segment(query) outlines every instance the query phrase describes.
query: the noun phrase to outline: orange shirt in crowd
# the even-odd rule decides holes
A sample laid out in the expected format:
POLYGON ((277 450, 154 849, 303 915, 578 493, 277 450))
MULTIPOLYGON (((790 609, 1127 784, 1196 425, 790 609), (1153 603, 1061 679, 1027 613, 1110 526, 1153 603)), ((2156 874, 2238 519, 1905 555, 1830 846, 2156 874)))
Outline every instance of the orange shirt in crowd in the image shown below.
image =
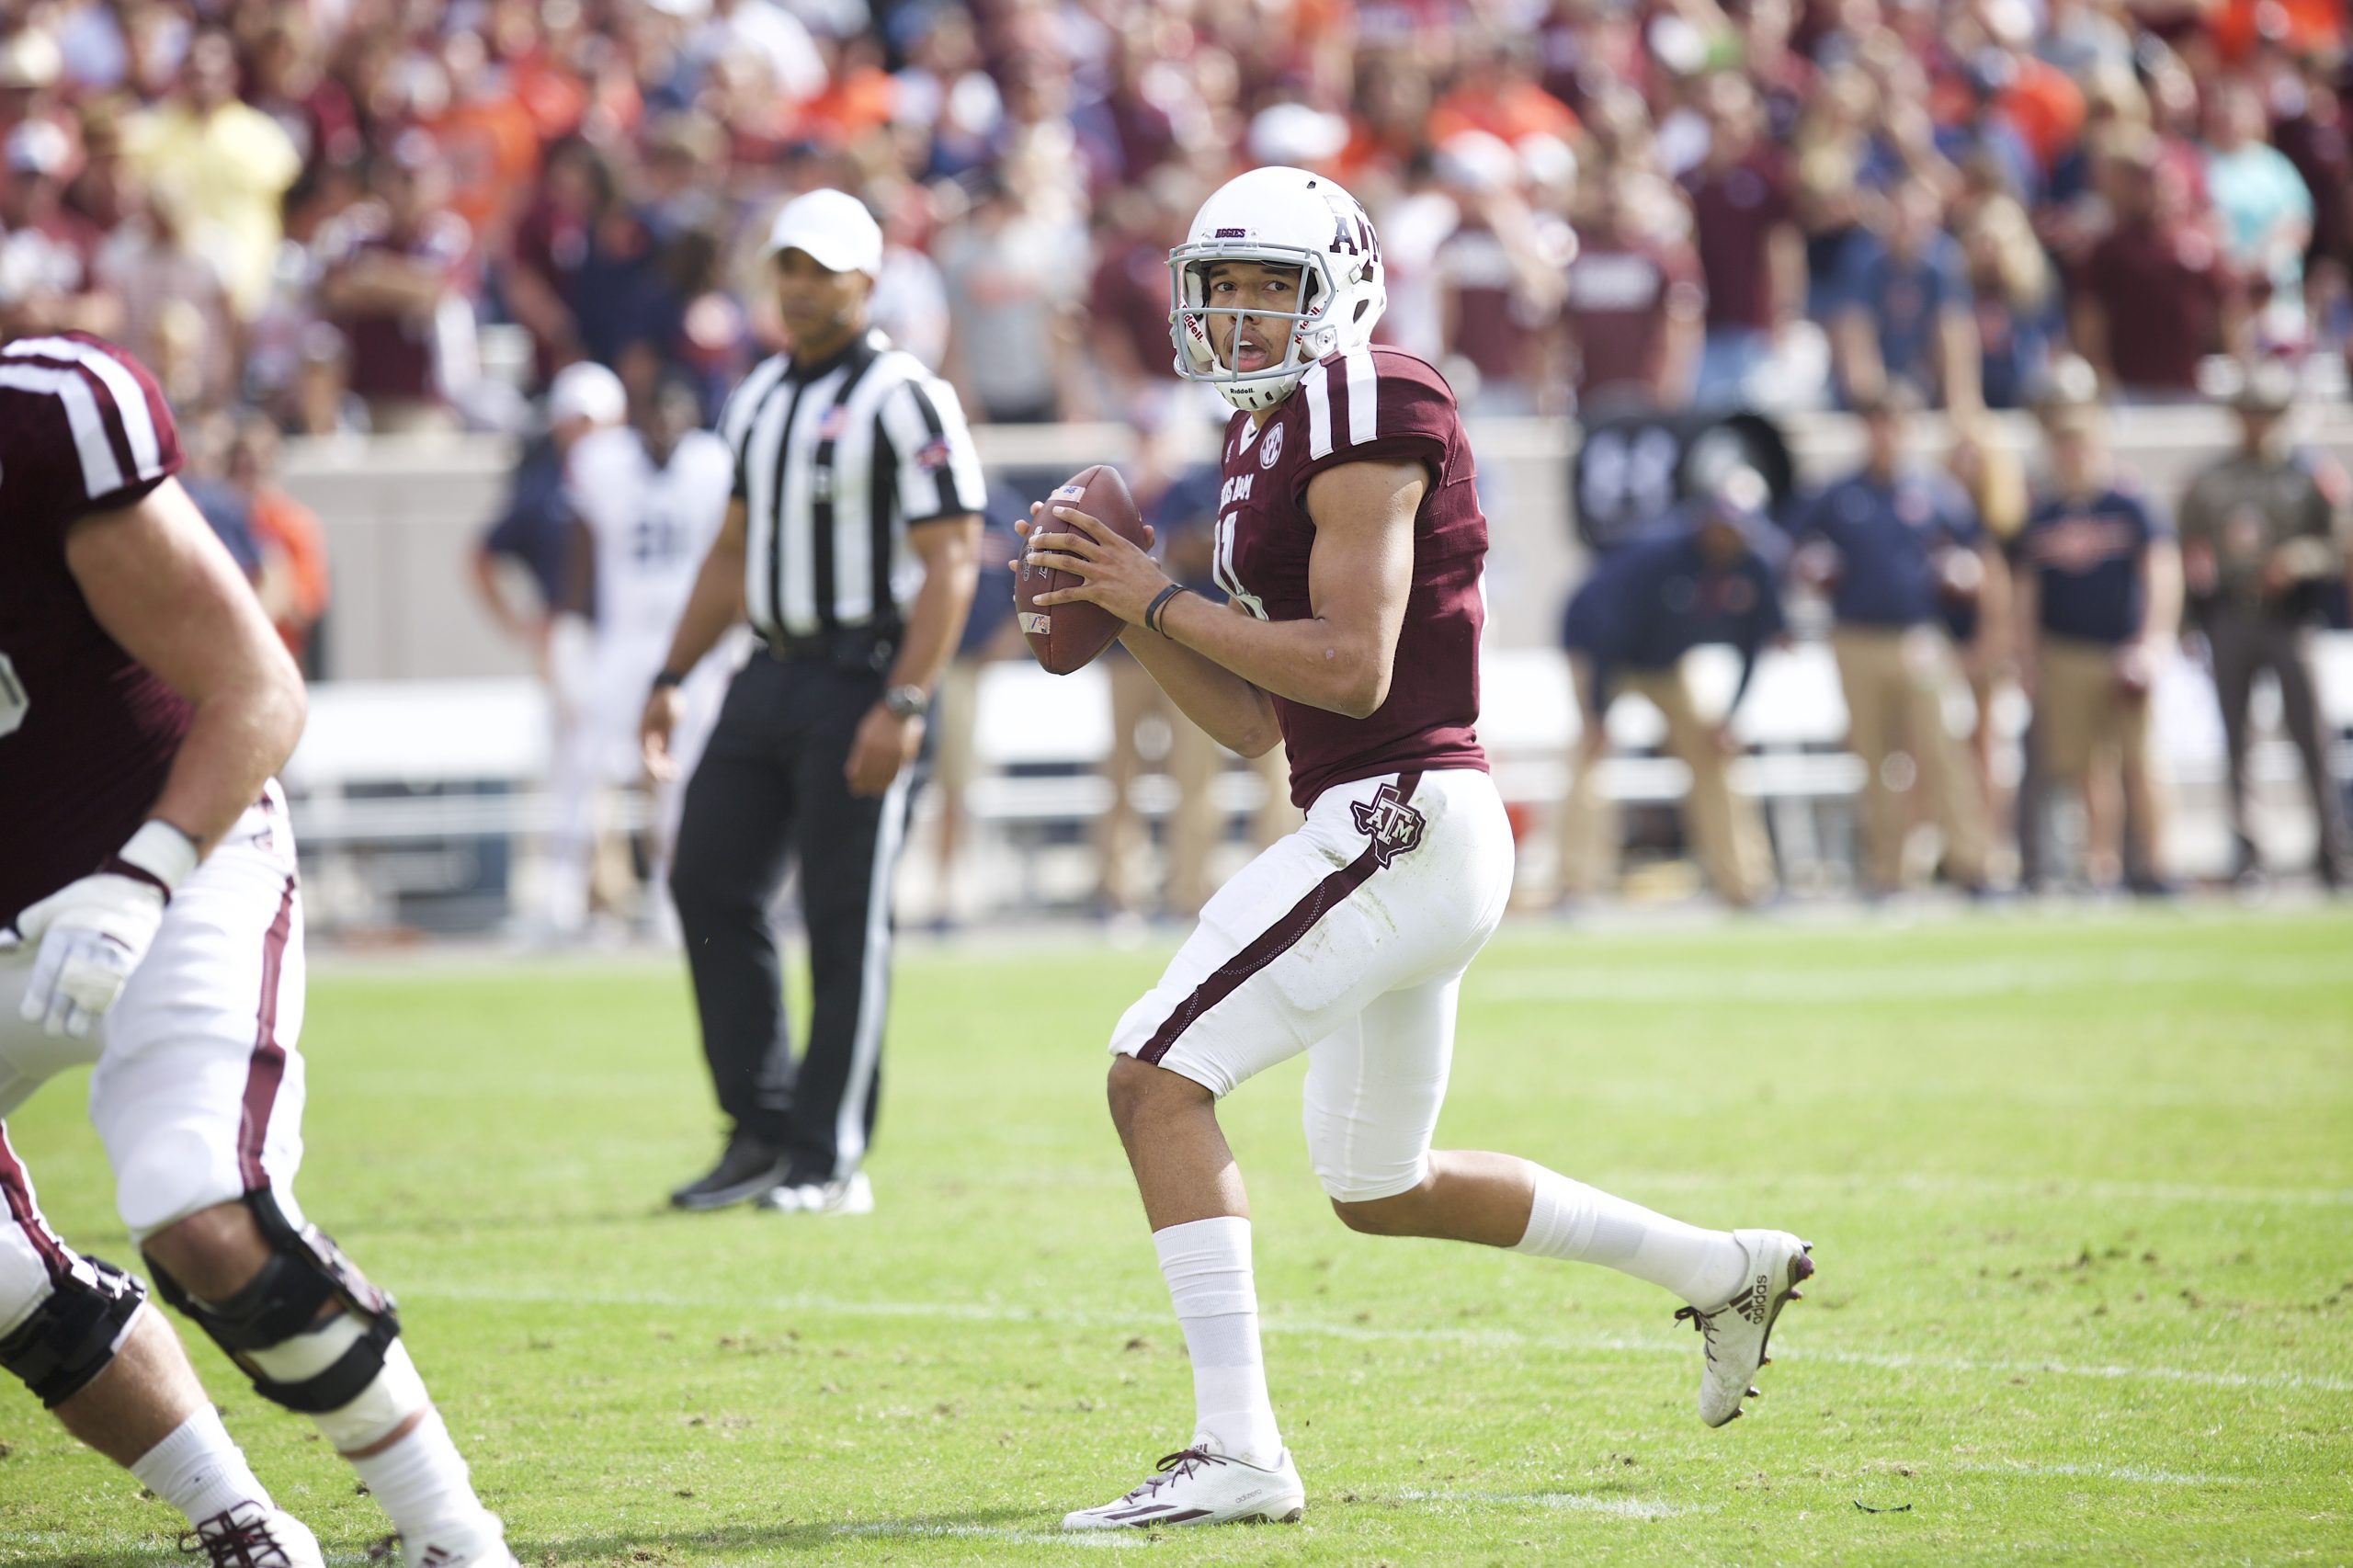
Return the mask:
POLYGON ((2225 60, 2236 62, 2251 51, 2258 36, 2258 20, 2285 28, 2280 40, 2298 52, 2336 53, 2346 41, 2347 0, 2224 0, 2210 28, 2225 60))
POLYGON ((824 93, 800 106, 800 124, 803 133, 813 139, 840 146, 890 123, 894 108, 895 83, 888 74, 867 65, 832 78, 824 93))
POLYGON ((478 236, 499 233, 498 222, 515 210, 518 196, 537 174, 540 141, 539 128, 529 109, 516 96, 506 95, 458 105, 428 128, 448 159, 452 179, 449 204, 478 236))
POLYGON ((1429 142, 1437 147, 1464 131, 1482 131, 1514 143, 1526 135, 1542 133, 1567 141, 1574 136, 1580 124, 1573 109, 1532 82, 1511 83, 1495 97, 1461 91, 1449 94, 1432 109, 1428 123, 1429 142))
POLYGON ((250 526, 258 545, 278 551, 290 569, 292 601, 289 613, 278 620, 277 629, 287 648, 299 660, 304 652, 311 631, 326 608, 329 590, 327 557, 323 528, 315 513, 279 489, 263 488, 255 494, 250 510, 250 526))
POLYGON ((542 142, 556 140, 577 130, 588 103, 588 92, 577 77, 563 68, 532 56, 509 62, 511 95, 528 110, 542 142))
POLYGON ((2048 172, 2075 141, 2087 113, 2082 92, 2063 70, 2030 56, 2019 59, 2018 75, 2000 99, 2000 107, 2043 170, 2048 172))
MULTIPOLYGON (((2018 58, 2015 80, 2000 94, 1995 107, 2013 128, 2039 167, 2047 174, 2073 145, 2086 119, 2086 108, 2081 91, 2063 71, 2033 58, 2018 58)), ((1938 125, 1960 125, 1971 112, 1972 100, 1966 82, 1956 73, 1939 77, 1932 85, 1928 105, 1938 125)))

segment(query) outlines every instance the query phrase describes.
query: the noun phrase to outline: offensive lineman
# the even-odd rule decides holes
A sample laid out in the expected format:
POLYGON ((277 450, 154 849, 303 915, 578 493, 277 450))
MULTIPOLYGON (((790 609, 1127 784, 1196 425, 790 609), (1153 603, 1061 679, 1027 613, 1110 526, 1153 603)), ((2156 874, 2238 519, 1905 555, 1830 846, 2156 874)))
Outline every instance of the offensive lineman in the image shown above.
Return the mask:
POLYGON ((1451 391, 1423 361, 1369 343, 1385 300, 1378 241, 1361 206, 1328 178, 1273 166, 1239 176, 1210 198, 1170 259, 1176 374, 1212 384, 1238 411, 1227 431, 1215 568, 1226 611, 1169 582, 1148 555, 1072 507, 1033 508, 1027 558, 1084 579, 1037 602, 1096 602, 1130 622, 1121 639, 1189 716, 1227 746, 1254 756, 1283 743, 1305 827, 1272 846, 1216 893, 1161 981, 1116 1026, 1108 1094, 1193 1367, 1198 1415, 1191 1441, 1121 1498, 1066 1517, 1067 1530, 1300 1518, 1305 1493, 1271 1411, 1261 1357, 1245 1187, 1215 1116, 1215 1101, 1256 1073, 1305 1051, 1304 1124, 1312 1162, 1343 1223, 1366 1233, 1457 1239, 1610 1267, 1677 1293, 1707 1347, 1698 1412, 1712 1426, 1737 1417, 1779 1310, 1813 1269, 1805 1244, 1779 1230, 1706 1231, 1664 1217, 1511 1154, 1429 1150, 1449 1069, 1461 976, 1502 917, 1513 869, 1513 836, 1474 733, 1486 528, 1451 391))
MULTIPOLYGON (((499 1521, 483 1507, 402 1342, 393 1305, 302 1214, 290 1187, 301 1155, 303 954, 294 849, 275 774, 298 738, 305 707, 300 676, 228 556, 174 476, 182 460, 171 415, 146 368, 99 338, 71 334, 16 340, 0 352, 0 794, 10 812, 0 850, 0 1116, 63 1068, 92 1062, 88 1108, 116 1178, 118 1209, 162 1295, 219 1342, 266 1399, 310 1415, 401 1530, 407 1568, 515 1568, 499 1521)), ((0 1359, 81 1435, 190 1516, 192 1545, 222 1568, 313 1568, 323 1561, 310 1531, 274 1506, 237 1454, 139 1280, 67 1250, 42 1221, 20 1166, 0 1151, 0 1359)))

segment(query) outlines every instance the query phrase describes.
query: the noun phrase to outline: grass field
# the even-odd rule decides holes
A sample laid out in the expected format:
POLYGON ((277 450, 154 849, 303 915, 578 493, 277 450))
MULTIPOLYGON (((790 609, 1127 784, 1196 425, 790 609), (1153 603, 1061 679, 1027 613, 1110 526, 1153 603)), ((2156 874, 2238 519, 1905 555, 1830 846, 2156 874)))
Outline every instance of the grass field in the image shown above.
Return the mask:
MULTIPOLYGON (((1131 1484, 1189 1431, 1189 1375, 1102 1102, 1100 1040, 1161 958, 1049 941, 904 958, 868 1221, 666 1215, 658 1199, 715 1146, 680 971, 666 962, 349 964, 313 977, 307 1206, 403 1303, 413 1347, 527 1564, 1029 1563, 1128 1547, 1172 1562, 2346 1562, 2353 1544, 2353 915, 2212 913, 2064 921, 2031 913, 1932 924, 1751 925, 1684 933, 1507 929, 1472 971, 1442 1142, 1512 1149, 1699 1221, 1791 1227, 1815 1242, 1821 1281, 1784 1319, 1751 1417, 1712 1433, 1691 1415, 1699 1346, 1662 1294, 1599 1270, 1343 1232, 1305 1169, 1295 1066, 1246 1086, 1226 1112, 1252 1192, 1273 1392, 1310 1490, 1302 1527, 1063 1541, 1054 1522, 1131 1484)), ((0 1564, 159 1562, 177 1517, 63 1435, 12 1381, 0 1396, 0 1564)), ((304 1423, 261 1404, 207 1344, 197 1361, 262 1476, 350 1563, 388 1528, 304 1423)), ((97 1252, 124 1256, 77 1081, 51 1085, 10 1127, 58 1227, 97 1252)))

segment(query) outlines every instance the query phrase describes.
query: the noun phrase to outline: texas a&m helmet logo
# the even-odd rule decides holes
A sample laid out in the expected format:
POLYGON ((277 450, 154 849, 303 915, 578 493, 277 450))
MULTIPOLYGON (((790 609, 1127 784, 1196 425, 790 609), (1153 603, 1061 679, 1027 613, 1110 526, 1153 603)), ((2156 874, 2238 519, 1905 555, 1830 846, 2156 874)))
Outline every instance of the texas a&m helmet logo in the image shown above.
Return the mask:
POLYGON ((1424 814, 1410 805, 1394 783, 1383 783, 1372 800, 1351 804, 1356 827, 1371 840, 1371 849, 1380 866, 1387 867, 1398 857, 1411 852, 1420 845, 1427 824, 1424 814))

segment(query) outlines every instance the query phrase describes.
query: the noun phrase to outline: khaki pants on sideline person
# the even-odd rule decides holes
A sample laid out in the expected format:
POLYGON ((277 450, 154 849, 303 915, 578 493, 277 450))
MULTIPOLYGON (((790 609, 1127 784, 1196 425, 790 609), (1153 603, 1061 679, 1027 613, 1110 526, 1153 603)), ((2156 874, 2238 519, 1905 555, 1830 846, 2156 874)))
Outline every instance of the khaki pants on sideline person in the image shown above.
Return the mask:
POLYGON ((2142 868, 2151 875, 2161 874, 2162 803, 2156 789, 2151 743, 2151 700, 2148 694, 2128 692, 2119 681, 2119 647, 2108 643, 2045 636, 2036 648, 2037 757, 2045 785, 2062 785, 2083 793, 2088 820, 2091 866, 2086 869, 2097 881, 2109 881, 2121 871, 2109 858, 2121 852, 2120 816, 2131 822, 2142 868), (2130 811, 2121 811, 2110 791, 2112 778, 2120 784, 2130 811))
MULTIPOLYGON (((1104 770, 1113 796, 1097 825, 1102 897, 1117 913, 1139 913, 1154 902, 1143 883, 1149 829, 1130 797, 1144 768, 1136 733, 1145 720, 1157 716, 1169 727, 1170 744, 1162 766, 1176 789, 1177 800, 1167 824, 1165 880, 1161 902, 1170 915, 1189 919, 1198 915, 1215 888, 1212 859, 1224 836, 1225 817, 1217 801, 1217 786, 1233 755, 1182 714, 1144 667, 1121 651, 1106 656, 1112 707, 1112 742, 1104 770)), ((1303 815, 1290 801, 1288 769, 1284 750, 1279 745, 1250 764, 1267 791, 1253 820, 1254 843, 1261 848, 1297 828, 1303 815)))
POLYGON ((1867 888, 1879 893, 1900 891, 1907 817, 1904 803, 1887 778, 1887 758, 1898 750, 1908 754, 1944 838, 1947 873, 1964 885, 1983 885, 1987 879, 1988 827, 1985 806, 1972 761, 1944 719, 1946 695, 1966 687, 1950 640, 1940 628, 1924 625, 1904 630, 1839 626, 1831 638, 1849 716, 1849 745, 1866 768, 1861 805, 1863 879, 1867 888))
MULTIPOLYGON (((1686 830, 1718 896, 1736 906, 1750 906, 1767 894, 1773 881, 1771 856, 1760 814, 1753 799, 1733 790, 1729 780, 1730 757, 1717 747, 1713 727, 1699 718, 1680 667, 1659 671, 1620 668, 1612 674, 1614 693, 1635 693, 1658 708, 1666 723, 1665 749, 1689 769, 1692 783, 1682 805, 1686 830)), ((1595 699, 1592 663, 1582 655, 1571 655, 1572 676, 1582 718, 1582 731, 1562 825, 1561 889, 1568 896, 1589 897, 1616 883, 1621 841, 1615 808, 1600 783, 1601 764, 1607 759, 1606 712, 1595 699)))
POLYGON ((2037 649, 2038 756, 2049 781, 2081 786, 2096 762, 2145 774, 2149 762, 2150 705, 2147 696, 2128 694, 2118 680, 2119 648, 2100 642, 2045 637, 2037 649))

